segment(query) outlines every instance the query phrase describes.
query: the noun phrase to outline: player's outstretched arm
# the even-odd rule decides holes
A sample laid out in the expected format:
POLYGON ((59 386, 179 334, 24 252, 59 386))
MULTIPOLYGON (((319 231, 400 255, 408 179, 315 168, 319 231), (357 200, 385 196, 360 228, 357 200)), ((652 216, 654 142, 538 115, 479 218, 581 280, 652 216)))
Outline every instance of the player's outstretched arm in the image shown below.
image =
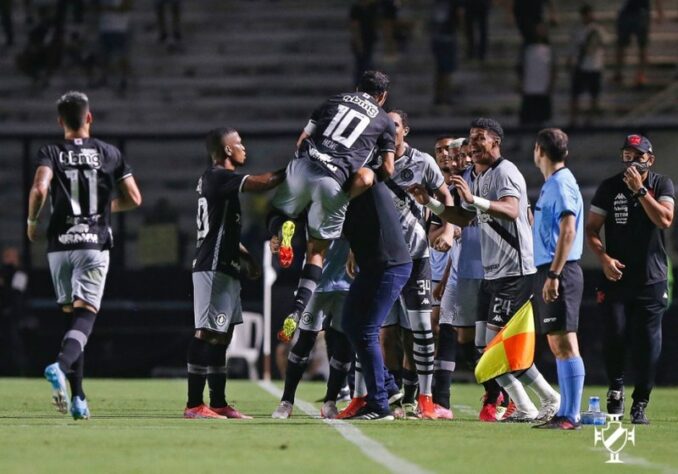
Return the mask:
POLYGON ((463 209, 459 206, 448 206, 430 197, 427 190, 422 184, 414 184, 407 191, 412 194, 416 201, 425 206, 430 208, 433 212, 447 222, 463 227, 469 225, 475 216, 475 213, 470 212, 463 209))
POLYGON ((111 211, 115 213, 122 212, 134 209, 140 206, 142 202, 142 196, 135 180, 133 176, 129 176, 118 183, 118 187, 120 195, 111 202, 111 211))
POLYGON ((246 177, 242 187, 242 192, 264 192, 272 189, 279 185, 285 178, 285 168, 283 168, 274 172, 270 172, 257 175, 250 175, 246 177))
POLYGON ((30 241, 35 241, 37 234, 37 224, 39 215, 48 197, 50 184, 53 176, 52 169, 48 166, 38 166, 34 177, 34 181, 29 194, 29 201, 27 223, 27 234, 30 241))

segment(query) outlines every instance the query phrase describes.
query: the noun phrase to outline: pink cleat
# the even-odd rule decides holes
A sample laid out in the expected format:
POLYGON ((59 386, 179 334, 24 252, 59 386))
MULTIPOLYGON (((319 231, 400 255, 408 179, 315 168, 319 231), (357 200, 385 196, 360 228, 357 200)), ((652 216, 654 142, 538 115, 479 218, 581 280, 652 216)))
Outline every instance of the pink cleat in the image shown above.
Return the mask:
POLYGON ((244 414, 240 412, 232 406, 227 404, 226 406, 217 408, 210 407, 211 410, 218 414, 230 419, 253 419, 253 417, 244 414))
POLYGON ((451 409, 448 409, 438 404, 434 404, 434 412, 436 415, 437 419, 439 419, 452 420, 454 417, 453 413, 451 409))
POLYGON ((184 413, 184 418, 191 419, 227 419, 227 417, 219 414, 214 411, 208 407, 204 403, 195 407, 189 408, 185 408, 184 413))

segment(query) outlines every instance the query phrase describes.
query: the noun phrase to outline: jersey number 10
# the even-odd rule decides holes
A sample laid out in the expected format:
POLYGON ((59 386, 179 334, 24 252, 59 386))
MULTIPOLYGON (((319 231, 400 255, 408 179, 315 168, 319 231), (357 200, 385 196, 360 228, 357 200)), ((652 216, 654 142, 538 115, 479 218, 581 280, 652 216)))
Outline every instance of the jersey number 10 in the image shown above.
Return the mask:
POLYGON ((341 144, 349 149, 370 123, 370 119, 365 115, 344 105, 339 104, 338 109, 332 120, 323 132, 323 136, 331 138, 334 141, 341 144), (358 122, 348 135, 349 136, 345 136, 345 132, 357 118, 358 122))

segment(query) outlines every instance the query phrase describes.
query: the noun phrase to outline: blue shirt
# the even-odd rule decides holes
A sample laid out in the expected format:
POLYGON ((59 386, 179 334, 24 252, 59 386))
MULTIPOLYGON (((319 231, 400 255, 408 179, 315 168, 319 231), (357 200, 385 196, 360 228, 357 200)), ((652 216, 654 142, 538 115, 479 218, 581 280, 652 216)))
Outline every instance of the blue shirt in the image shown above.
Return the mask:
POLYGON ((567 261, 575 261, 580 259, 583 251, 583 200, 576 179, 568 168, 561 168, 549 177, 542 187, 539 199, 535 208, 533 233, 534 239, 534 253, 535 265, 539 266, 547 264, 553 261, 560 230, 560 220, 567 215, 574 215, 576 222, 575 226, 576 230, 575 239, 567 257, 567 261))
MULTIPOLYGON (((430 248, 430 254, 429 256, 432 275, 431 278, 432 281, 438 281, 442 280, 447 264, 449 257, 449 251, 443 252, 430 248)), ((455 241, 454 246, 458 245, 455 241)))
MULTIPOLYGON (((458 277, 466 279, 484 279, 484 273, 481 255, 480 232, 476 216, 468 226, 462 228, 461 241, 461 249, 458 262, 458 277)), ((472 166, 461 175, 469 185, 470 188, 476 178, 472 166)))
POLYGON ((338 239, 332 241, 329 247, 324 261, 322 275, 321 279, 315 291, 320 293, 329 292, 348 292, 352 281, 348 276, 346 272, 345 267, 349 251, 349 243, 344 239, 338 239))

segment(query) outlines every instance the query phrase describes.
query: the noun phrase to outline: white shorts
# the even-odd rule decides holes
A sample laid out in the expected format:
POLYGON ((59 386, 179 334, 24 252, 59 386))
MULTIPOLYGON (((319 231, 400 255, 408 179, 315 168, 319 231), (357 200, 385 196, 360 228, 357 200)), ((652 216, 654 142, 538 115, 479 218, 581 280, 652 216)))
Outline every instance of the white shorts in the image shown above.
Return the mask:
POLYGON ((47 254, 51 277, 59 305, 71 305, 75 299, 81 300, 99 310, 104 290, 109 264, 109 251, 91 250, 76 250, 51 252, 47 254))
POLYGON ((272 200, 272 205, 277 209, 290 217, 295 218, 308 207, 308 218, 307 222, 308 232, 310 236, 318 239, 329 240, 337 239, 341 237, 346 212, 349 200, 349 196, 343 191, 339 183, 316 163, 307 158, 295 158, 288 165, 286 171, 286 179, 277 188, 272 200))
POLYGON ((456 311, 454 311, 452 322, 451 324, 456 327, 475 327, 475 323, 479 319, 478 298, 481 291, 482 280, 478 279, 473 279, 459 278, 457 284, 457 298, 456 311))
POLYGON ((335 292, 318 292, 314 293, 310 300, 306 309, 302 315, 299 325, 299 329, 308 331, 319 332, 323 329, 325 321, 329 320, 330 327, 342 333, 341 326, 341 318, 345 299, 348 292, 337 291, 335 292))
POLYGON ((396 301, 392 307, 382 325, 384 327, 398 325, 404 329, 411 330, 409 319, 403 296, 400 296, 396 301))
POLYGON ((243 323, 240 294, 241 288, 240 281, 222 272, 210 271, 203 272, 194 272, 192 275, 194 295, 194 320, 196 329, 205 329, 226 334, 231 326, 243 323))

